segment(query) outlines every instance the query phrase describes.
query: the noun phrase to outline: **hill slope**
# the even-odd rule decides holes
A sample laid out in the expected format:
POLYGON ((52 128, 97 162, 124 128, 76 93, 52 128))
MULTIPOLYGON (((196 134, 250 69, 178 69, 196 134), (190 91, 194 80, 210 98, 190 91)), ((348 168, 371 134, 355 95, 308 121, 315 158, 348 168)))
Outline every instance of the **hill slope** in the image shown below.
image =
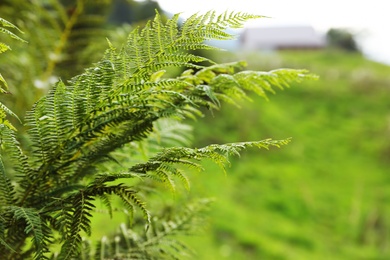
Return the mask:
POLYGON ((306 68, 320 76, 319 81, 300 84, 269 98, 270 102, 255 98, 253 103, 246 103, 239 109, 225 105, 216 117, 210 116, 196 123, 195 130, 196 147, 205 144, 264 139, 270 137, 277 139, 293 137, 292 143, 282 149, 262 152, 256 151, 247 152, 238 161, 234 161, 227 177, 218 171, 211 175, 207 183, 193 179, 194 189, 206 196, 215 196, 217 200, 212 212, 211 222, 205 238, 192 238, 193 246, 200 251, 200 259, 390 259, 390 171, 390 67, 369 61, 358 55, 323 51, 286 51, 272 55, 250 54, 222 55, 216 59, 235 60, 239 58, 247 60, 251 67, 257 70, 268 70, 281 67, 306 68))

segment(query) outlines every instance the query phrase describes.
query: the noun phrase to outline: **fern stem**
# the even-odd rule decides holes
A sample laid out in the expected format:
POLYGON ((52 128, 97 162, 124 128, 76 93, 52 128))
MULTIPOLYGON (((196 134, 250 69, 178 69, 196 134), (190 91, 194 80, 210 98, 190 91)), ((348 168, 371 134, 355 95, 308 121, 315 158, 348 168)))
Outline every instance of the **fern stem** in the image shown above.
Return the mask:
POLYGON ((76 23, 80 14, 81 14, 84 9, 84 5, 83 0, 78 0, 77 3, 75 10, 72 13, 66 24, 64 29, 61 35, 59 43, 55 49, 54 52, 54 59, 49 59, 49 62, 47 67, 44 73, 43 74, 43 81, 47 81, 50 76, 52 75, 55 68, 58 62, 59 61, 57 57, 59 57, 63 51, 68 41, 70 35, 72 31, 72 29, 76 23))
POLYGON ((23 226, 19 231, 17 235, 19 236, 17 241, 20 242, 13 246, 13 249, 15 250, 12 250, 9 256, 9 259, 20 259, 20 255, 22 251, 22 249, 25 245, 26 243, 27 235, 23 231, 25 227, 23 226))

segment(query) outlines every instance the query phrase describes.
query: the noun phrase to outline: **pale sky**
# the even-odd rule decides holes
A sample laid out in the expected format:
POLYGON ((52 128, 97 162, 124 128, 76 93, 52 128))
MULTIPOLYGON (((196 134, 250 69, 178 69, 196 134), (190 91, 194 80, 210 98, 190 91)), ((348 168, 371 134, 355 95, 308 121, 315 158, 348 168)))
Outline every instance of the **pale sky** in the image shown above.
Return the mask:
MULTIPOLYGON (((215 10, 220 12, 227 11, 239 11, 271 17, 270 19, 261 19, 256 22, 261 25, 274 24, 308 24, 314 27, 318 32, 325 32, 330 28, 347 28, 358 35, 364 51, 369 55, 378 59, 383 59, 390 64, 390 0, 371 0, 369 1, 359 0, 272 0, 165 0, 156 0, 164 10, 173 13, 182 13, 184 17, 191 15, 197 12, 203 13, 210 10, 215 10)), ((253 22, 247 26, 255 26, 253 22)))

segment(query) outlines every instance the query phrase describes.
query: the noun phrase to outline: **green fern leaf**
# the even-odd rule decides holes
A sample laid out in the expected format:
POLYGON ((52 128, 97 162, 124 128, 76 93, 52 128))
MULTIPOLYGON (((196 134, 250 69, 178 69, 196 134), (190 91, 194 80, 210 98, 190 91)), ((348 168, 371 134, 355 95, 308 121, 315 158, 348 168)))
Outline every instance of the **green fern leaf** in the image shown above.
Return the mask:
POLYGON ((61 249, 59 259, 71 259, 75 257, 80 253, 81 249, 82 242, 81 231, 85 231, 87 235, 91 235, 91 231, 90 227, 92 214, 90 213, 95 206, 90 202, 93 200, 92 197, 83 191, 81 191, 73 197, 72 208, 72 214, 66 215, 71 217, 70 222, 68 219, 69 226, 67 231, 67 238, 61 249))
POLYGON ((24 231, 27 235, 32 235, 32 241, 35 246, 35 254, 34 259, 45 259, 44 253, 45 253, 47 249, 47 245, 45 243, 44 233, 42 229, 42 223, 41 218, 39 214, 35 209, 10 206, 8 210, 12 211, 16 220, 22 220, 26 223, 24 231))
POLYGON ((122 189, 115 190, 114 193, 118 195, 131 212, 135 211, 134 210, 134 206, 133 205, 137 206, 142 212, 145 220, 146 220, 146 227, 145 225, 146 231, 149 227, 149 225, 151 221, 151 216, 149 212, 145 206, 144 202, 143 202, 136 196, 134 191, 133 190, 129 190, 125 188, 120 188, 122 189))
MULTIPOLYGON (((25 42, 24 40, 9 30, 4 27, 6 27, 14 29, 21 33, 22 33, 19 28, 14 25, 6 20, 0 17, 0 33, 6 34, 12 38, 17 40, 20 41, 25 42)), ((0 93, 7 93, 6 89, 8 88, 8 84, 7 83, 1 74, 0 75, 0 85, 3 85, 5 88, 0 87, 0 93)), ((0 54, 6 51, 11 49, 9 46, 1 42, 0 43, 0 54)), ((8 113, 13 114, 10 110, 5 107, 1 102, 0 104, 2 109, 8 112, 8 113)))
POLYGON ((21 38, 7 29, 4 28, 6 27, 11 28, 16 30, 20 33, 23 33, 19 28, 6 20, 2 18, 0 18, 0 33, 3 33, 9 35, 10 37, 19 41, 26 42, 26 41, 21 38))
POLYGON ((218 145, 214 144, 201 148, 190 149, 192 148, 176 147, 165 149, 147 162, 137 164, 131 167, 128 171, 140 174, 145 174, 149 172, 156 172, 163 182, 168 183, 170 187, 174 190, 174 185, 169 175, 178 175, 181 180, 184 181, 185 187, 189 187, 186 178, 175 167, 171 167, 170 164, 184 165, 194 167, 199 170, 203 170, 201 166, 191 160, 210 159, 218 165, 225 171, 225 167, 226 163, 229 163, 228 158, 229 156, 234 155, 239 156, 241 151, 249 147, 254 147, 268 149, 273 146, 278 148, 289 143, 291 139, 279 140, 266 139, 266 140, 251 142, 242 142, 218 145))
POLYGON ((96 254, 96 258, 115 257, 121 259, 181 259, 190 257, 195 255, 193 251, 179 239, 176 238, 180 235, 186 235, 193 234, 200 229, 204 222, 204 214, 208 209, 212 201, 207 199, 203 199, 190 203, 184 207, 180 207, 174 216, 168 216, 154 217, 152 221, 150 229, 146 231, 129 228, 122 224, 118 232, 113 236, 103 238, 98 247, 96 254))

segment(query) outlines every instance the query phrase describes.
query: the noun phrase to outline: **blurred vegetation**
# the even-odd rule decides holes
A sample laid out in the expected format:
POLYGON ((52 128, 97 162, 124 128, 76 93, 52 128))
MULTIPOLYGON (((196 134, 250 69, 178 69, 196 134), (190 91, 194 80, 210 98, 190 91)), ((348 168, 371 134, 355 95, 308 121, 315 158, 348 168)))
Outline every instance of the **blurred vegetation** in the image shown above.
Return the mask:
POLYGON ((21 36, 28 44, 5 38, 0 38, 7 44, 12 46, 12 51, 0 57, 0 70, 8 82, 11 95, 1 99, 20 117, 24 117, 25 108, 31 108, 33 103, 49 90, 50 86, 60 78, 65 82, 72 77, 81 73, 94 62, 98 61, 109 44, 101 44, 107 38, 116 43, 120 46, 126 39, 133 26, 144 25, 148 19, 153 18, 156 10, 161 10, 156 2, 152 1, 139 2, 131 0, 48 0, 37 1, 15 0, 2 0, 0 3, 1 17, 12 22, 25 33, 21 36))
POLYGON ((222 174, 210 174, 207 183, 195 178, 193 192, 217 198, 211 213, 211 222, 206 233, 206 238, 191 238, 192 243, 200 253, 200 259, 390 259, 390 177, 389 173, 390 159, 390 67, 367 60, 359 54, 341 52, 333 50, 314 51, 286 51, 274 53, 214 53, 216 60, 245 59, 252 69, 270 70, 279 67, 306 68, 320 75, 320 80, 301 84, 270 98, 270 102, 264 102, 253 96, 253 102, 241 103, 241 109, 230 107, 196 122, 194 129, 196 147, 208 143, 221 143, 236 140, 247 140, 271 137, 280 138, 292 137, 294 141, 285 148, 274 152, 246 152, 237 163, 234 159, 227 177, 222 174))
POLYGON ((360 52, 360 49, 355 38, 355 36, 353 33, 346 29, 335 28, 331 28, 327 33, 326 35, 327 43, 329 47, 352 52, 360 52))

